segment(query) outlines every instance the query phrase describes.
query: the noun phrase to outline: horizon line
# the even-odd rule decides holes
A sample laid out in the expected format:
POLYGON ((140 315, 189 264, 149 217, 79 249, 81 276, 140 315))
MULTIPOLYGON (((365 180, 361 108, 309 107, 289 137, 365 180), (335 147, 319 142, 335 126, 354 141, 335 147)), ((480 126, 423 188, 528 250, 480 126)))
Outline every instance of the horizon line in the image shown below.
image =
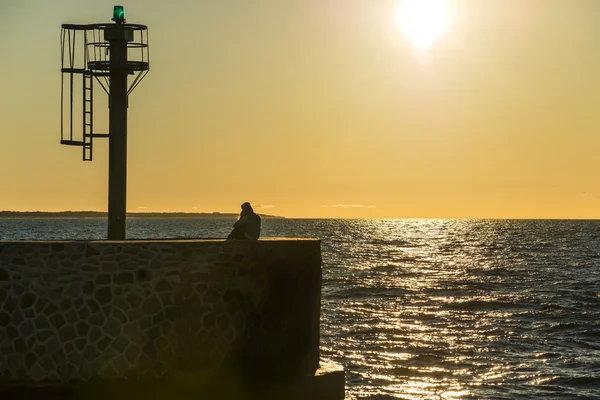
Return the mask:
MULTIPOLYGON (((422 216, 416 217, 401 216, 385 217, 308 217, 289 217, 269 214, 257 213, 262 215, 285 219, 332 219, 355 220, 399 219, 410 220, 533 220, 564 221, 569 220, 578 221, 589 221, 600 220, 600 217, 426 217, 422 216)), ((20 214, 70 214, 79 213, 102 214, 107 214, 109 211, 83 210, 45 211, 36 210, 29 211, 0 210, 0 216, 7 213, 20 214)), ((201 214, 210 215, 237 215, 237 212, 205 211, 127 211, 127 214, 180 214, 197 215, 201 214)))

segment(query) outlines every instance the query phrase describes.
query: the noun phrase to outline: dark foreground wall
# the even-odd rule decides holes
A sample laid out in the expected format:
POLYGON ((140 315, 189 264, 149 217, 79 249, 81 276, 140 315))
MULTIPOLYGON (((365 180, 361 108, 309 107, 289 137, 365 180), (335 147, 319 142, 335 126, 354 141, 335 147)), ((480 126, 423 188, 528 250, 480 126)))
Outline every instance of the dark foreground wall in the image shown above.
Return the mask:
POLYGON ((193 373, 195 377, 233 372, 254 378, 288 377, 315 373, 319 362, 319 321, 321 266, 320 244, 318 240, 274 239, 255 242, 229 242, 220 240, 57 242, 0 241, 0 384, 60 383, 92 379, 153 378, 179 373, 193 373))

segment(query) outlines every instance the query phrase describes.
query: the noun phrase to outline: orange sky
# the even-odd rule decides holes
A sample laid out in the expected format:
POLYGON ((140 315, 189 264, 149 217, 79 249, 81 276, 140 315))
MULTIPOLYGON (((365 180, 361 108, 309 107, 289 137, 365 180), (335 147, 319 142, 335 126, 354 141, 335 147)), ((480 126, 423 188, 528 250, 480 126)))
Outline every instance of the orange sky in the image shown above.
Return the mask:
MULTIPOLYGON (((129 120, 128 211, 237 212, 242 201, 251 201, 259 212, 294 217, 600 218, 600 186, 595 183, 600 171, 597 155, 600 150, 600 24, 600 0, 447 0, 452 22, 426 51, 416 49, 397 23, 403 0, 266 0, 182 1, 133 0, 123 3, 128 22, 148 24, 150 33, 151 72, 130 97, 129 120)), ((0 194, 0 210, 107 210, 107 143, 98 139, 92 164, 81 162, 81 149, 60 145, 60 24, 110 22, 113 2, 101 0, 1 0, 0 5, 0 74, 0 167, 4 174, 0 194)))

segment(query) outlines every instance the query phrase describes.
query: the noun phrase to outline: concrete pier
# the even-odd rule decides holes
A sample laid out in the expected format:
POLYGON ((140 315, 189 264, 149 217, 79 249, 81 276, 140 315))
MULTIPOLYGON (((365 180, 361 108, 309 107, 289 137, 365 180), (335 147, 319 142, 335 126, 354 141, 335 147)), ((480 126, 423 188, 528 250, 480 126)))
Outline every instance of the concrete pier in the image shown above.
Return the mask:
POLYGON ((278 390, 309 391, 322 393, 327 398, 343 398, 343 370, 335 367, 320 368, 319 339, 321 264, 320 241, 308 239, 267 239, 256 242, 212 240, 43 241, 0 241, 0 395, 20 394, 58 391, 71 397, 85 391, 87 399, 106 390, 112 399, 129 388, 154 388, 152 393, 187 391, 196 395, 216 390, 225 398, 242 398, 249 393, 274 393, 278 390))

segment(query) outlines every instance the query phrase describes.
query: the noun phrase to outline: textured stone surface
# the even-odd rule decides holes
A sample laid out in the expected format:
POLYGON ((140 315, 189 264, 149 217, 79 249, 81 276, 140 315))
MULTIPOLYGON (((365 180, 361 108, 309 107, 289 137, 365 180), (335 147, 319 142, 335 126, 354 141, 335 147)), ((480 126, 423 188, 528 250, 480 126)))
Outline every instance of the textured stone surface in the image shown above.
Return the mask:
POLYGON ((253 242, 232 242, 216 240, 175 241, 19 242, 0 241, 0 383, 57 382, 95 378, 156 378, 175 371, 216 369, 236 367, 251 375, 285 375, 313 373, 318 365, 320 286, 320 245, 318 240, 272 240, 253 242))

